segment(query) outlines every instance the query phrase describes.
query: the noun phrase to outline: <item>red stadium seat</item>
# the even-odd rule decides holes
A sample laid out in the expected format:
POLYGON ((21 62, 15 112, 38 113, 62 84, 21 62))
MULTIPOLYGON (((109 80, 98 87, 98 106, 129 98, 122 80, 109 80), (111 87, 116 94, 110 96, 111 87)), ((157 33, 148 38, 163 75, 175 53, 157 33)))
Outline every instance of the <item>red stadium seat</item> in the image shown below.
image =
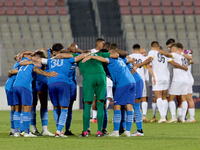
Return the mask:
POLYGON ((23 7, 17 7, 16 12, 17 15, 25 15, 25 11, 23 7))
POLYGON ((56 15, 57 13, 55 7, 49 7, 47 13, 49 15, 56 15))
POLYGON ((151 2, 151 6, 160 6, 160 0, 152 0, 151 2))
POLYGON ((130 6, 134 7, 139 6, 139 0, 130 0, 130 6))
POLYGON ((67 11, 65 7, 60 7, 58 10, 58 14, 61 15, 67 15, 67 11))
POLYGON ((151 8, 149 7, 143 7, 142 10, 142 14, 145 15, 151 15, 151 8))
POLYGON ((171 6, 171 1, 169 0, 162 0, 162 6, 171 6))
POLYGON ((195 7, 195 15, 200 15, 200 7, 195 7))
POLYGON ((44 0, 37 0, 36 2, 36 6, 43 7, 45 6, 45 4, 44 0))
POLYGON ((200 6, 200 1, 198 0, 194 0, 193 4, 194 2, 194 6, 200 6))
POLYGON ((47 1, 46 5, 50 7, 55 7, 55 1, 53 0, 47 0, 47 1))
POLYGON ((21 0, 15 0, 15 6, 19 7, 23 7, 23 1, 21 0))
POLYGON ((149 0, 142 0, 141 2, 141 6, 144 7, 148 7, 150 4, 149 0))
POLYGON ((0 2, 0 6, 3 6, 3 2, 1 0, 0 2))
POLYGON ((132 7, 132 14, 135 15, 140 15, 141 14, 140 9, 140 7, 132 7))
POLYGON ((36 14, 35 9, 34 7, 27 7, 27 14, 30 15, 35 15, 36 14))
POLYGON ((46 15, 46 12, 45 7, 37 7, 37 14, 40 15, 46 15))
POLYGON ((14 7, 7 7, 6 10, 6 14, 9 15, 15 15, 15 11, 14 7))
POLYGON ((192 6, 192 1, 190 0, 184 0, 183 2, 183 6, 192 6))
POLYGON ((34 5, 34 0, 26 0, 25 3, 26 6, 29 7, 33 7, 34 5))
POLYGON ((182 15, 183 13, 182 8, 180 7, 174 7, 174 15, 182 15))
POLYGON ((126 0, 119 0, 119 6, 122 7, 128 6, 128 1, 126 0))
POLYGON ((57 0, 57 1, 56 5, 59 6, 65 6, 65 1, 63 0, 57 0))
POLYGON ((5 12, 4 7, 0 7, 0 15, 5 15, 5 12))
POLYGON ((187 15, 192 15, 193 13, 193 8, 191 7, 184 7, 184 14, 187 15))
POLYGON ((5 0, 4 5, 4 6, 9 7, 13 6, 13 1, 11 0, 5 0))
POLYGON ((181 5, 181 0, 173 0, 172 3, 174 7, 182 6, 181 5))
POLYGON ((172 15, 172 8, 170 7, 164 7, 163 10, 163 15, 172 15))
POLYGON ((121 7, 121 14, 124 15, 130 15, 130 11, 129 7, 121 7))
POLYGON ((161 7, 153 7, 153 15, 162 15, 161 7))

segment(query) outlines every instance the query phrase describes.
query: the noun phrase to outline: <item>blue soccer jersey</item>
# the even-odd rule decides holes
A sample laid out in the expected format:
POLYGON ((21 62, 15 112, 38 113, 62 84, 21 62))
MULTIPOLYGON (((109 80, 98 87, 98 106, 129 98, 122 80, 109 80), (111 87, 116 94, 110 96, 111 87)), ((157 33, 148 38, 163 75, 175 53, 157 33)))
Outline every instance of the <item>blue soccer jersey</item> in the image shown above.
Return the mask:
MULTIPOLYGON (((16 76, 16 75, 17 74, 13 75, 10 77, 9 78, 6 83, 5 86, 5 90, 12 91, 13 91, 13 84, 15 80, 16 76)), ((14 69, 19 68, 20 67, 19 62, 16 62, 13 68, 14 69)))
POLYGON ((48 59, 47 64, 47 65, 49 68, 49 72, 54 71, 58 73, 59 74, 55 77, 50 77, 48 83, 48 84, 58 82, 64 82, 68 84, 70 84, 68 76, 73 63, 75 63, 75 58, 73 57, 74 58, 64 59, 48 59))

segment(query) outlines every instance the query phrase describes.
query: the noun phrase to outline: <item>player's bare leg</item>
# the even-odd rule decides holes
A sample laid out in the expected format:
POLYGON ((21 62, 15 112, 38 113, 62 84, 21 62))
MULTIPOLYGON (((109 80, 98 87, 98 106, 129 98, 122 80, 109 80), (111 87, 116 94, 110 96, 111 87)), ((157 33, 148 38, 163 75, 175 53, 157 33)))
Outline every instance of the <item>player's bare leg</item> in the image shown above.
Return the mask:
POLYGON ((186 98, 188 103, 188 108, 190 116, 189 120, 188 118, 186 122, 195 122, 196 121, 194 117, 195 115, 195 106, 194 102, 192 98, 192 93, 188 93, 186 98))

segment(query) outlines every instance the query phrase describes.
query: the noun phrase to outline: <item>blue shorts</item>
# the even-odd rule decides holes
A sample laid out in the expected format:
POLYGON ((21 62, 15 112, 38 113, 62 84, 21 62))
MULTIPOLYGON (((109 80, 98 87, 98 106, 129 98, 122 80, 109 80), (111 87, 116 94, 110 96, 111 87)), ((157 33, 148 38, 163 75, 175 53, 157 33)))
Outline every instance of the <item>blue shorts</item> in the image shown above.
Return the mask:
POLYGON ((13 94, 14 100, 13 105, 23 105, 32 106, 33 100, 33 98, 32 91, 29 90, 23 87, 14 87, 13 90, 13 94))
POLYGON ((143 97, 143 87, 144 85, 143 80, 138 80, 140 81, 136 82, 136 92, 135 99, 139 99, 143 97))
POLYGON ((76 96, 77 92, 76 94, 77 89, 77 85, 75 84, 70 84, 70 100, 76 101, 74 100, 76 100, 76 96))
POLYGON ((7 102, 9 106, 13 106, 14 105, 13 102, 14 102, 13 97, 13 91, 10 91, 6 90, 7 102))
POLYGON ((49 93, 51 101, 53 105, 54 106, 58 106, 58 105, 60 106, 67 107, 69 106, 70 98, 70 85, 64 82, 55 82, 57 83, 52 83, 48 85, 49 93))
POLYGON ((114 105, 124 105, 131 104, 135 104, 135 95, 136 85, 135 83, 132 83, 125 85, 121 87, 115 89, 114 94, 114 105))
POLYGON ((47 82, 36 81, 36 90, 42 92, 46 92, 47 94, 48 91, 48 87, 47 82))

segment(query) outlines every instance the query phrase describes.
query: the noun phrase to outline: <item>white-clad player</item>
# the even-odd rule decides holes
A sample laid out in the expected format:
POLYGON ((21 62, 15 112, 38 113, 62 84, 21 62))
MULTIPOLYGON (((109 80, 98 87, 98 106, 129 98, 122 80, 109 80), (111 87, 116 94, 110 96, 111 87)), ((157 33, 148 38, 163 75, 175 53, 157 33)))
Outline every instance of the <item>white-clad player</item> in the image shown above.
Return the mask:
POLYGON ((187 68, 188 60, 183 56, 182 56, 180 51, 178 47, 178 44, 173 44, 170 49, 172 53, 168 53, 162 50, 159 50, 159 52, 168 57, 171 57, 177 63, 183 67, 175 68, 173 68, 173 77, 171 85, 169 89, 169 107, 171 112, 172 118, 168 123, 177 122, 176 115, 176 111, 175 113, 176 108, 175 104, 174 99, 176 95, 181 95, 182 109, 181 121, 184 122, 185 122, 185 117, 187 110, 187 103, 186 98, 188 86, 188 73, 187 75, 188 66, 187 68))
MULTIPOLYGON (((145 78, 146 80, 145 68, 143 67, 137 69, 138 74, 142 77, 144 85, 143 92, 142 106, 143 116, 143 121, 147 123, 149 122, 147 118, 146 117, 148 107, 147 98, 146 100, 147 94, 147 92, 145 78)), ((135 59, 135 63, 138 64, 139 64, 143 62, 148 58, 144 56, 140 53, 140 49, 141 49, 139 44, 134 44, 133 47, 133 54, 131 54, 128 56, 135 59)))

